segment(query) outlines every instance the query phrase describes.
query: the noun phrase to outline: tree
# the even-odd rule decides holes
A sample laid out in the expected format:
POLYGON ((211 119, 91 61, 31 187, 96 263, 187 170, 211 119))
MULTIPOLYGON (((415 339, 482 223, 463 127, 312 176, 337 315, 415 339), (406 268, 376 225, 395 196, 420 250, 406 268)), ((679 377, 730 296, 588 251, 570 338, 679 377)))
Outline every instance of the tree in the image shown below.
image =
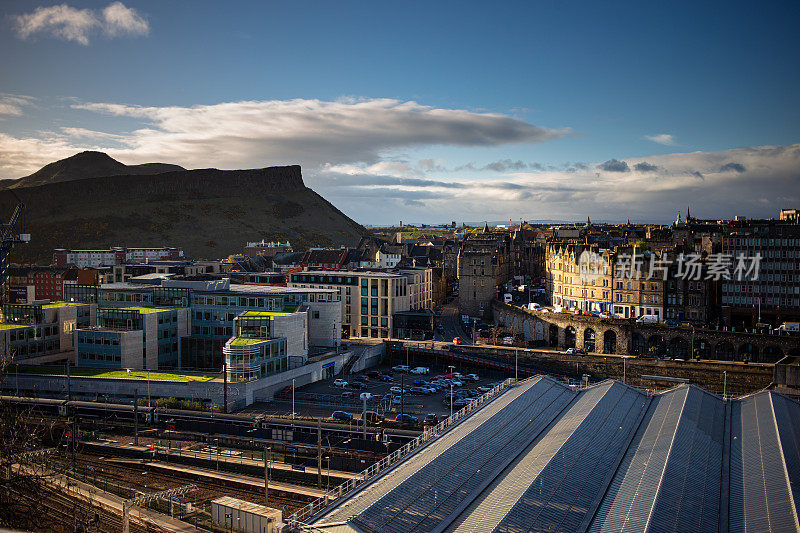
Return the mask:
MULTIPOLYGON (((33 409, 20 409, 15 405, 8 402, 0 402, 0 527, 29 529, 42 523, 38 521, 47 514, 41 496, 42 469, 38 466, 43 460, 41 456, 44 445, 52 440, 54 423, 45 419, 33 409)), ((13 352, 0 355, 0 383, 5 382, 10 373, 13 352)))

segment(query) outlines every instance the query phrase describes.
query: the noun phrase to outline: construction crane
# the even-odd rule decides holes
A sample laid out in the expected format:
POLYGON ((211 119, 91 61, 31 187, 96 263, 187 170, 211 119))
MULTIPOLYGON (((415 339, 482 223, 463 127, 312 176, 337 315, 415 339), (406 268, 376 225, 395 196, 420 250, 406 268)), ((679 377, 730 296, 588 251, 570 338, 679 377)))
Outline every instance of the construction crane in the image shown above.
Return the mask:
POLYGON ((0 224, 0 304, 8 303, 10 296, 10 282, 11 252, 14 245, 20 243, 28 243, 30 240, 30 234, 20 233, 17 229, 17 224, 25 207, 24 203, 12 189, 6 190, 13 195, 17 202, 16 206, 8 222, 0 224))

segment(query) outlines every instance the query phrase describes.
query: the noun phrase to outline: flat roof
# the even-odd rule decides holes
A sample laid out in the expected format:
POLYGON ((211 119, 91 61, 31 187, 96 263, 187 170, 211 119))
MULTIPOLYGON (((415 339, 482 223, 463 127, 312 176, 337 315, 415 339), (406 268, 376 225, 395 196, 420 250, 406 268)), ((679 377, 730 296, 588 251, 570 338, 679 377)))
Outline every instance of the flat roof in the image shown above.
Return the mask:
POLYGON ((124 307, 118 309, 128 310, 132 310, 137 311, 141 314, 146 314, 177 310, 178 309, 184 309, 186 308, 174 307, 162 307, 164 308, 156 307, 151 307, 141 306, 139 307, 124 307))
POLYGON ((239 337, 233 337, 228 341, 230 345, 235 346, 249 345, 256 344, 264 342, 268 342, 268 339, 258 339, 239 337))
POLYGON ((7 330, 23 328, 30 327, 34 327, 31 325, 20 324, 0 323, 0 330, 7 330))
POLYGON ((231 497, 225 496, 210 501, 211 503, 223 506, 229 508, 261 516, 267 518, 274 518, 276 514, 281 514, 283 511, 231 497))
POLYGON ((259 311, 247 310, 239 316, 250 317, 268 317, 272 318, 280 316, 286 316, 294 313, 286 312, 259 311))
POLYGON ((42 307, 43 309, 61 307, 72 306, 91 305, 86 303, 80 302, 65 302, 62 301, 58 302, 52 302, 48 304, 43 304, 42 307))
POLYGON ((348 276, 355 277, 367 277, 390 278, 400 278, 405 276, 401 274, 387 272, 373 271, 309 271, 293 272, 291 276, 308 274, 311 275, 322 275, 336 277, 348 276))

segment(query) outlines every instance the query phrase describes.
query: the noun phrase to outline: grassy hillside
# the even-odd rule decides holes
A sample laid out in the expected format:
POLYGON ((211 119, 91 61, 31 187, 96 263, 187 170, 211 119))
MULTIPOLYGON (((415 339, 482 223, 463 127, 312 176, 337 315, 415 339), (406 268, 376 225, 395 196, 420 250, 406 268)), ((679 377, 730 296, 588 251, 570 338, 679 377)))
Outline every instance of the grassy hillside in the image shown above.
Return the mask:
MULTIPOLYGON (((354 245, 368 232, 302 183, 299 166, 240 171, 198 170, 164 173, 151 176, 118 176, 84 179, 30 187, 15 188, 14 192, 25 202, 25 232, 32 234, 31 244, 16 246, 12 258, 13 262, 50 264, 54 248, 103 248, 111 246, 181 246, 191 258, 217 258, 241 251, 247 241, 266 239, 289 240, 296 249, 313 246, 354 245)), ((0 191, 0 218, 6 218, 16 202, 8 191, 0 191)))

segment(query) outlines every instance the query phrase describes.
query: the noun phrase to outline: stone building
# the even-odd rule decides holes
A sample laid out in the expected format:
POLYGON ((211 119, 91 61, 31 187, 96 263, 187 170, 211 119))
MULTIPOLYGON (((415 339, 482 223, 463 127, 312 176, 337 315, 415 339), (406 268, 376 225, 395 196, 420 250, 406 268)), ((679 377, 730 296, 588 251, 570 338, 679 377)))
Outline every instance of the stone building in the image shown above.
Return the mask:
POLYGON ((462 243, 458 256, 458 277, 459 291, 458 304, 460 313, 475 317, 488 316, 490 302, 497 297, 499 291, 505 289, 512 276, 511 238, 508 232, 493 232, 485 225, 483 231, 467 235, 462 243))

